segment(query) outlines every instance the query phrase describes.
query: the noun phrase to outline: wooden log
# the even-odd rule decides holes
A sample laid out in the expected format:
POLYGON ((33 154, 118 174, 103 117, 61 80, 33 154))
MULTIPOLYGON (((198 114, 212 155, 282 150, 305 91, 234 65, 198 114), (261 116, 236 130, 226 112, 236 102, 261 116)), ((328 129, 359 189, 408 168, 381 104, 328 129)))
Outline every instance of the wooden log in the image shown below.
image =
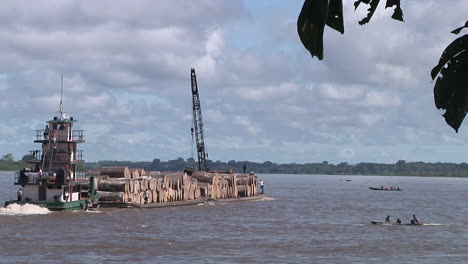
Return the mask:
POLYGON ((149 179, 149 189, 151 190, 155 190, 156 188, 156 180, 152 179, 149 179))
POLYGON ((234 171, 232 170, 215 170, 217 171, 212 171, 213 173, 226 174, 234 174, 234 171))
POLYGON ((160 176, 164 174, 160 171, 150 171, 145 173, 147 174, 145 175, 150 176, 160 176))
POLYGON ((132 169, 131 172, 131 178, 134 179, 139 179, 140 177, 140 175, 138 169, 132 169))
POLYGON ((112 178, 124 178, 129 179, 131 178, 131 174, 127 166, 113 166, 111 167, 105 167, 101 168, 101 174, 103 175, 107 175, 112 178))
POLYGON ((99 191, 116 192, 124 192, 129 190, 127 188, 126 190, 127 182, 128 181, 115 181, 109 180, 111 181, 99 181, 97 190, 99 191))
POLYGON ((209 183, 214 185, 219 180, 219 176, 215 174, 204 173, 202 174, 193 172, 195 173, 193 175, 192 173, 192 178, 197 179, 198 183, 199 182, 209 183))
POLYGON ((239 185, 237 186, 238 188, 238 196, 240 197, 244 197, 248 196, 247 193, 247 186, 245 185, 239 185))
POLYGON ((97 176, 101 175, 101 169, 96 169, 88 171, 88 174, 93 176, 97 176))
POLYGON ((98 175, 100 176, 95 176, 95 179, 100 180, 109 180, 110 177, 107 175, 98 175))
POLYGON ((98 191, 99 197, 99 201, 107 201, 120 202, 124 201, 124 192, 114 192, 98 191))
POLYGON ((147 190, 148 189, 148 185, 146 179, 141 179, 140 182, 141 189, 143 192, 147 190))
POLYGON ((236 180, 236 184, 239 185, 247 185, 249 180, 249 175, 237 175, 236 180))

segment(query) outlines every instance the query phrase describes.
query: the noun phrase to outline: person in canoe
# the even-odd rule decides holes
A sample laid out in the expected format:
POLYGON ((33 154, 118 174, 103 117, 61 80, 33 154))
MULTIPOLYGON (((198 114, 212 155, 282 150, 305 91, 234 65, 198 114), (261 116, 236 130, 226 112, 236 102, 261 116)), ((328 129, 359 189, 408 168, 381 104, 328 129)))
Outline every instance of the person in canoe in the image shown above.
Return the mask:
POLYGON ((385 220, 385 223, 389 224, 390 223, 391 223, 390 217, 388 214, 385 220))
POLYGON ((419 224, 419 220, 415 215, 414 213, 413 215, 413 219, 411 219, 411 224, 419 224))
POLYGON ((401 220, 398 218, 397 217, 396 224, 400 225, 401 224, 401 220))

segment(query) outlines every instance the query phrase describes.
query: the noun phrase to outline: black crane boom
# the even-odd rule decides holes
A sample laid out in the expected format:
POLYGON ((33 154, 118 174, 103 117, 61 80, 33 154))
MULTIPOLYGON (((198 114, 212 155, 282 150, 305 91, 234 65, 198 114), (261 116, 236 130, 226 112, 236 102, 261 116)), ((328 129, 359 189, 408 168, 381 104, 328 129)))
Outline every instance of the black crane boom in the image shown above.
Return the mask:
POLYGON ((208 154, 206 153, 204 136, 203 129, 203 125, 201 109, 198 89, 195 71, 192 67, 191 72, 191 82, 193 105, 193 118, 195 134, 197 151, 198 157, 198 166, 200 171, 208 171, 207 160, 208 154))

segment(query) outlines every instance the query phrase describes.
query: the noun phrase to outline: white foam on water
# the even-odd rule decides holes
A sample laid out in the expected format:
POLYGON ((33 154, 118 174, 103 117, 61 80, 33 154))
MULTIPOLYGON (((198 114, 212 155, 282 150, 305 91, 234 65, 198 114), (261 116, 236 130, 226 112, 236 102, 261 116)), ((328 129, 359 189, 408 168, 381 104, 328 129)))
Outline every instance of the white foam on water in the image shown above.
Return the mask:
POLYGON ((258 201, 275 201, 276 199, 277 198, 269 197, 265 197, 257 200, 258 201))
POLYGON ((462 226, 460 227, 468 226, 466 224, 462 223, 423 223, 424 226, 462 226))
POLYGON ((52 212, 48 210, 49 209, 37 205, 31 204, 11 204, 4 208, 0 208, 0 215, 29 215, 44 214, 48 214, 52 212))
POLYGON ((88 210, 90 209, 86 210, 83 212, 90 213, 100 213, 103 211, 92 209, 94 210, 88 210))

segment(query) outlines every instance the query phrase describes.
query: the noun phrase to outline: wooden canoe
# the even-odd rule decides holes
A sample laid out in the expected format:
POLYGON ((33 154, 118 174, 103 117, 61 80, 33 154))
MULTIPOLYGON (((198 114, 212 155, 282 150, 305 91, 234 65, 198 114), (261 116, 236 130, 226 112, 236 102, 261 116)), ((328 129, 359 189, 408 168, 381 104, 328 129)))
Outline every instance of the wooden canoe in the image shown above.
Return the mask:
POLYGON ((387 191, 402 191, 402 190, 401 188, 393 189, 389 189, 383 188, 379 187, 381 188, 374 187, 370 187, 368 188, 372 190, 387 191))

